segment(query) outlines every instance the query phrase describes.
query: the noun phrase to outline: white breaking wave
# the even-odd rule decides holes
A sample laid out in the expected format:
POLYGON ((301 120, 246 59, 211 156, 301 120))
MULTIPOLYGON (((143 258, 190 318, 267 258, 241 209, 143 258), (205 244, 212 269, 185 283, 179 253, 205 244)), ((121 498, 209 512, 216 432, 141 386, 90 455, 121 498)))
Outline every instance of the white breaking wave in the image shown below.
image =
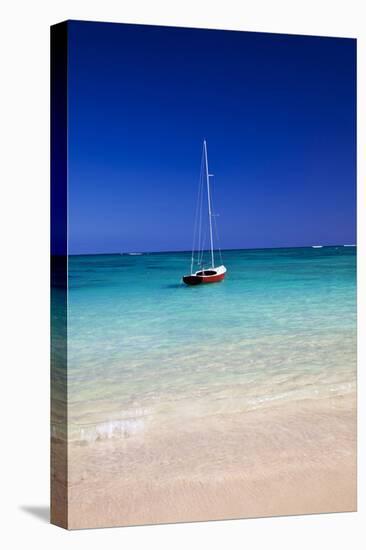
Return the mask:
POLYGON ((70 427, 69 440, 87 443, 114 438, 128 438, 138 434, 144 432, 148 418, 148 412, 142 409, 139 410, 128 412, 128 416, 120 419, 107 420, 96 424, 81 425, 73 424, 70 427))

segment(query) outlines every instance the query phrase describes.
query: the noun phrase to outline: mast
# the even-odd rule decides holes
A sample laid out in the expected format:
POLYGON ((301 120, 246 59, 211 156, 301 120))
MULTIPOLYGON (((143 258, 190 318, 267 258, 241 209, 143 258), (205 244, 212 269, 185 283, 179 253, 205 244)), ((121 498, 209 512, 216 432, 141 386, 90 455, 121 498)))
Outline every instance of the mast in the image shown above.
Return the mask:
POLYGON ((208 206, 209 222, 210 238, 211 256, 211 264, 213 269, 214 267, 214 260, 213 245, 212 222, 211 204, 210 191, 210 184, 209 180, 210 176, 208 169, 208 162, 207 147, 206 140, 204 140, 204 145, 205 167, 206 174, 207 190, 208 206))

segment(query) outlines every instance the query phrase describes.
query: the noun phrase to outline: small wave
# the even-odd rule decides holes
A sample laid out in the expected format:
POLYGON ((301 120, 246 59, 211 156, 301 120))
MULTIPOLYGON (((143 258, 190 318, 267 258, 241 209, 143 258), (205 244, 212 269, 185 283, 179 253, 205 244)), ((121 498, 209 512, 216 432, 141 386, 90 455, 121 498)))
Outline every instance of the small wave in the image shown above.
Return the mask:
POLYGON ((123 420, 109 421, 100 424, 92 428, 81 428, 80 433, 80 440, 90 442, 106 439, 110 439, 114 437, 122 438, 126 438, 136 434, 144 430, 145 426, 145 423, 143 419, 127 419, 123 420))
POLYGON ((130 414, 126 417, 120 419, 104 421, 97 424, 80 425, 72 424, 70 431, 70 440, 76 442, 84 444, 115 438, 128 438, 139 434, 145 431, 148 415, 146 411, 135 411, 134 415, 130 414))

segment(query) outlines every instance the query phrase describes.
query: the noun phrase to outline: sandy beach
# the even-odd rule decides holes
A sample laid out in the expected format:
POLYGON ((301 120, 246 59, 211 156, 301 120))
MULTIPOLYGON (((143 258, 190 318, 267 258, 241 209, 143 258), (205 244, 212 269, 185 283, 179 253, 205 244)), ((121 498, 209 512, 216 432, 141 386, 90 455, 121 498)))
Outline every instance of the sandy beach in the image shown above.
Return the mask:
POLYGON ((303 400, 232 415, 214 415, 196 422, 172 423, 164 427, 152 424, 147 432, 132 437, 101 440, 90 444, 69 444, 69 529, 110 526, 209 520, 348 511, 356 511, 356 406, 354 394, 333 399, 303 400))

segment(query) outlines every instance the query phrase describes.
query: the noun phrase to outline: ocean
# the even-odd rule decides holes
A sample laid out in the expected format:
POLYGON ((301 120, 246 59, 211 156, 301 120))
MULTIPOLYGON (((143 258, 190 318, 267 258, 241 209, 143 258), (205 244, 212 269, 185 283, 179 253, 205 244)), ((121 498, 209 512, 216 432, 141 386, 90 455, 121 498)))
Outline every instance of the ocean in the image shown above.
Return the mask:
POLYGON ((161 433, 173 426, 187 427, 212 419, 217 423, 226 416, 256 410, 268 411, 281 404, 348 395, 355 392, 356 378, 356 247, 335 246, 319 248, 295 248, 222 251, 222 260, 228 271, 225 280, 220 283, 190 287, 181 282, 182 276, 190 271, 190 252, 69 256, 68 329, 68 406, 69 440, 87 445, 96 441, 140 437, 157 429, 161 433))

